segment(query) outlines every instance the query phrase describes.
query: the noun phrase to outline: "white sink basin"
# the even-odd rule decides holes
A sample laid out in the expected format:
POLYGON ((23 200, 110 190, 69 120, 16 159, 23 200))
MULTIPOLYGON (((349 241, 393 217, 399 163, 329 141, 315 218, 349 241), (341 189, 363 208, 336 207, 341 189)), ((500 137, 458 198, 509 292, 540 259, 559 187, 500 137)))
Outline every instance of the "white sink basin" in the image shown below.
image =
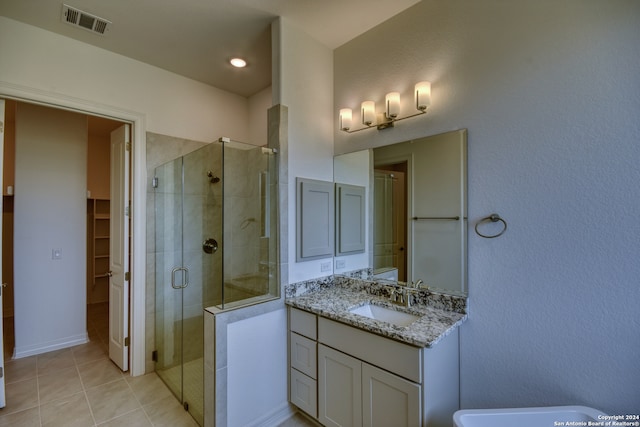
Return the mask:
POLYGON ((406 326, 416 321, 420 316, 402 312, 385 307, 373 304, 367 304, 351 309, 350 312, 354 314, 372 319, 387 322, 399 326, 406 326))
POLYGON ((592 408, 581 406, 557 406, 553 407, 516 408, 502 409, 482 409, 460 410, 456 411, 453 418, 455 427, 532 427, 562 425, 568 425, 568 421, 577 422, 570 425, 587 425, 588 421, 595 422, 602 422, 607 419, 604 413, 592 408))

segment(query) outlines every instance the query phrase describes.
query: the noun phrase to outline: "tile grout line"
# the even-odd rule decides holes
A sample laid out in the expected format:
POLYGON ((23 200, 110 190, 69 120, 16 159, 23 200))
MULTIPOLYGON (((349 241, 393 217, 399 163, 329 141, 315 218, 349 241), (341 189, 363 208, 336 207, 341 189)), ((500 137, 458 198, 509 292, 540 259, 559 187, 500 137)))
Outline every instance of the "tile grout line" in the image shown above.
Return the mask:
POLYGON ((36 371, 35 369, 36 383, 37 402, 38 414, 39 422, 41 427, 43 426, 42 411, 42 409, 40 401, 40 395, 39 378, 38 371, 39 363, 39 359, 37 355, 36 357, 36 371))
POLYGON ((82 376, 80 373, 79 367, 73 351, 72 350, 72 355, 74 362, 74 366, 78 375, 81 385, 83 394, 87 405, 89 410, 89 412, 93 421, 93 425, 97 427, 97 423, 92 409, 86 392, 86 388, 83 379, 82 381, 82 376))
POLYGON ((140 402, 140 400, 133 389, 129 381, 125 378, 125 382, 127 385, 129 389, 138 403, 139 406, 142 410, 145 417, 151 426, 153 426, 154 425, 147 412, 145 409, 144 405, 140 402))

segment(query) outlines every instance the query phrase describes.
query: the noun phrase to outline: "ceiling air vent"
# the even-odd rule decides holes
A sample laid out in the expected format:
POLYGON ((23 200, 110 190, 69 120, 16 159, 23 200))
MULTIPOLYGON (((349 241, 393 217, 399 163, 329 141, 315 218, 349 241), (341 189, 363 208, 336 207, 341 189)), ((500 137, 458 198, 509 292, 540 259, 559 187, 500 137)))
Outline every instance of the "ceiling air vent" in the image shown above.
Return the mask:
POLYGON ((97 34, 103 35, 109 31, 112 23, 107 20, 64 4, 63 3, 62 14, 62 21, 73 26, 79 27, 97 34))

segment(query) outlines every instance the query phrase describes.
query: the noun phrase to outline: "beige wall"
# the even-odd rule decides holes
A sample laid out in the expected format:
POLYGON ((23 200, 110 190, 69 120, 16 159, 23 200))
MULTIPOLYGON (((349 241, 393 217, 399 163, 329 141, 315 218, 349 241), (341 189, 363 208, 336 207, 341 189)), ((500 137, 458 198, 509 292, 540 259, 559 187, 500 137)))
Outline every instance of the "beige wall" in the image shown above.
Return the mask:
POLYGON ((147 130, 167 135, 201 141, 212 141, 223 135, 242 141, 249 141, 248 116, 249 105, 246 98, 191 80, 152 66, 25 24, 0 16, 0 50, 4 54, 0 65, 1 81, 35 90, 61 94, 66 98, 105 105, 127 112, 142 113, 145 117, 147 130))
POLYGON ((16 117, 16 192, 14 198, 14 253, 15 357, 23 357, 87 342, 86 319, 86 197, 87 119, 85 115, 28 104, 20 103, 16 117), (53 250, 60 250, 60 259, 54 259, 53 250))

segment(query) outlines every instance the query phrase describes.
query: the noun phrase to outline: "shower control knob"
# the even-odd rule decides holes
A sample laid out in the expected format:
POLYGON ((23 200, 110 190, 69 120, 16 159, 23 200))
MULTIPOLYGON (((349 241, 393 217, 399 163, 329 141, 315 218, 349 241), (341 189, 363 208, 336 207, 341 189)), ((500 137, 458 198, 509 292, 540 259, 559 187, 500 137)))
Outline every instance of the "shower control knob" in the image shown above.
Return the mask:
POLYGON ((203 243, 203 251, 208 254, 212 254, 213 252, 217 251, 218 247, 218 244, 216 240, 212 238, 208 238, 210 239, 206 239, 203 243))

